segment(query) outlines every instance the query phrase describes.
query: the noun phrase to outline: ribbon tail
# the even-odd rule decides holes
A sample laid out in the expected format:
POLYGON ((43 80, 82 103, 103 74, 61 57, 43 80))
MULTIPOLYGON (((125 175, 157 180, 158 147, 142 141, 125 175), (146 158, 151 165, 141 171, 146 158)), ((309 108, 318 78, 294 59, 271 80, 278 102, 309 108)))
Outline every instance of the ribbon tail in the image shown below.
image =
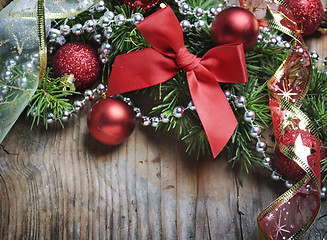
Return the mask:
POLYGON ((231 108, 224 94, 219 85, 212 76, 203 66, 199 65, 196 69, 202 68, 201 71, 193 71, 187 72, 187 75, 190 92, 199 117, 206 133, 211 149, 214 158, 216 157, 226 145, 233 133, 237 125, 237 121, 231 108), (205 79, 205 81, 197 80, 199 79, 205 79))
POLYGON ((145 88, 159 84, 164 82, 170 79, 176 74, 178 70, 175 61, 172 59, 164 56, 152 48, 145 49, 129 53, 117 56, 114 62, 110 77, 108 82, 108 86, 107 97, 114 95, 128 92, 145 88))

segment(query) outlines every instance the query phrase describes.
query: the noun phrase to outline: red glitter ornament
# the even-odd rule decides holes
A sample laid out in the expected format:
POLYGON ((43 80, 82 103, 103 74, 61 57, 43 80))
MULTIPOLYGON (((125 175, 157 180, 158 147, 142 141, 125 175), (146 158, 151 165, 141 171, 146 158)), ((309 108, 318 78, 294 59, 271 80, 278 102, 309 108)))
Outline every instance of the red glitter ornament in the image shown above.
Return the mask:
POLYGON ((160 1, 161 0, 123 0, 123 3, 130 6, 132 10, 135 10, 137 8, 141 8, 145 10, 147 12, 151 11, 153 9, 157 6, 160 1))
POLYGON ((299 28, 301 31, 303 36, 307 36, 310 35, 317 30, 323 19, 324 11, 322 4, 320 0, 296 0, 298 1, 290 0, 285 0, 286 3, 289 7, 299 28))
POLYGON ((62 76, 72 74, 74 75, 75 83, 77 89, 84 89, 92 84, 98 78, 100 71, 100 65, 98 60, 98 56, 96 50, 89 45, 83 42, 72 42, 66 44, 57 50, 53 58, 53 67, 54 73, 58 76, 62 76))
POLYGON ((135 127, 135 114, 132 108, 124 102, 120 100, 111 98, 102 99, 95 103, 91 109, 88 114, 87 121, 88 128, 92 136, 100 142, 107 145, 116 145, 121 143, 130 136, 133 131, 135 127))
POLYGON ((245 9, 238 7, 232 7, 224 10, 217 15, 213 21, 210 33, 212 39, 215 44, 225 44, 230 43, 239 42, 243 43, 244 50, 247 51, 253 48, 256 43, 259 32, 259 25, 257 20, 255 16, 249 11, 245 9))

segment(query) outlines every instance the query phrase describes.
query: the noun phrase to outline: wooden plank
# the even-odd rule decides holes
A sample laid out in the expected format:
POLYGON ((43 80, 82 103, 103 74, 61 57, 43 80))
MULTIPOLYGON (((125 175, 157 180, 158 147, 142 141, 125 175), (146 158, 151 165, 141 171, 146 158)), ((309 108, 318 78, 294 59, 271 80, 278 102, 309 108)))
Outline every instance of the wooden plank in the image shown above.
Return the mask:
POLYGON ((160 173, 158 174, 160 178, 161 204, 161 218, 162 222, 161 224, 162 238, 169 240, 177 239, 177 216, 176 212, 177 200, 177 159, 179 155, 176 145, 167 144, 167 141, 162 140, 158 132, 157 136, 159 140, 157 144, 160 144, 162 153, 160 154, 161 160, 160 173))

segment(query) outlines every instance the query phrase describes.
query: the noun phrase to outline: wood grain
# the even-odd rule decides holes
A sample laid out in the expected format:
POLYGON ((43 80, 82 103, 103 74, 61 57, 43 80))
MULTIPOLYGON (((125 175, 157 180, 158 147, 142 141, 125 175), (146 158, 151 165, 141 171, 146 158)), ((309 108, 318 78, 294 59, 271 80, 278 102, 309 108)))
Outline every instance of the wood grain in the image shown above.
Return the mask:
MULTIPOLYGON (((87 131, 85 119, 87 111, 83 111, 80 116, 67 124, 63 131, 55 124, 47 132, 41 127, 32 131, 27 128, 27 120, 20 119, 4 142, 0 157, 0 184, 1 236, 5 239, 168 239, 241 239, 245 233, 241 231, 243 219, 246 214, 246 210, 240 210, 240 189, 228 164, 222 159, 215 160, 205 158, 198 161, 185 155, 183 146, 177 143, 172 136, 156 133, 151 129, 137 128, 128 141, 117 147, 108 147, 94 142, 87 131)), ((246 226, 251 233, 256 232, 255 216, 251 213, 251 226, 246 226)), ((258 213, 263 206, 253 204, 258 213)), ((266 204, 272 199, 274 190, 271 190, 271 198, 267 198, 266 204)))
MULTIPOLYGON (((286 189, 281 182, 273 182, 266 171, 253 169, 252 174, 245 176, 243 187, 239 184, 232 169, 223 156, 215 161, 206 156, 198 161, 194 157, 184 154, 184 146, 168 134, 157 132, 150 128, 138 127, 129 139, 121 145, 113 147, 104 146, 94 141, 88 133, 86 123, 87 107, 77 117, 65 124, 65 129, 61 129, 56 123, 47 131, 40 126, 31 131, 29 127, 31 121, 22 116, 15 125, 0 147, 0 239, 233 239, 258 239, 256 218, 260 211, 282 193, 286 189)), ((324 200, 318 220, 303 239, 327 239, 327 206, 324 200)), ((327 56, 327 36, 319 36, 307 40, 310 47, 327 56)))
POLYGON ((185 155, 183 146, 175 141, 173 137, 155 132, 151 129, 138 128, 126 142, 117 147, 110 147, 94 142, 87 131, 86 124, 87 109, 77 118, 66 124, 66 129, 61 129, 56 124, 46 131, 41 127, 31 131, 26 127, 28 120, 21 118, 3 143, 0 155, 0 209, 1 213, 0 232, 1 239, 257 239, 256 218, 258 213, 284 190, 280 183, 272 182, 265 172, 246 176, 244 186, 240 187, 233 172, 224 159, 213 160, 209 158, 203 158, 198 161, 185 155))

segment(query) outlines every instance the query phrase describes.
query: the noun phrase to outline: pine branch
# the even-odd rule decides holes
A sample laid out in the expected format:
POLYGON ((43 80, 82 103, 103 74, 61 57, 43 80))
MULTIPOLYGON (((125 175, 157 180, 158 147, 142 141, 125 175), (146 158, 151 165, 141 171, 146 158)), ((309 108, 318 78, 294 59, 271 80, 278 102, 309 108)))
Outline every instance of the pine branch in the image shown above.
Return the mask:
POLYGON ((38 88, 35 93, 30 100, 29 107, 27 113, 33 115, 33 118, 31 126, 32 129, 35 123, 39 125, 41 119, 43 118, 43 122, 47 129, 48 124, 47 119, 49 114, 53 114, 53 118, 58 119, 58 120, 63 128, 61 117, 65 111, 69 111, 73 108, 71 103, 69 101, 69 97, 75 94, 80 94, 74 90, 68 90, 68 88, 71 88, 73 84, 67 80, 70 76, 65 76, 61 78, 56 78, 54 79, 49 76, 51 70, 48 68, 44 77, 41 81, 38 88))
POLYGON ((190 128, 190 130, 182 139, 185 143, 187 147, 186 148, 186 152, 190 154, 193 152, 195 152, 198 159, 202 156, 205 155, 210 154, 211 150, 210 151, 210 146, 205 132, 202 126, 196 125, 195 125, 190 128))
MULTIPOLYGON (((312 80, 309 87, 308 92, 301 107, 302 111, 306 113, 309 117, 314 125, 320 138, 323 142, 325 147, 327 143, 327 76, 325 70, 320 71, 315 63, 314 63, 312 80)), ((327 181, 327 158, 321 160, 321 165, 322 177, 323 181, 327 181)))

